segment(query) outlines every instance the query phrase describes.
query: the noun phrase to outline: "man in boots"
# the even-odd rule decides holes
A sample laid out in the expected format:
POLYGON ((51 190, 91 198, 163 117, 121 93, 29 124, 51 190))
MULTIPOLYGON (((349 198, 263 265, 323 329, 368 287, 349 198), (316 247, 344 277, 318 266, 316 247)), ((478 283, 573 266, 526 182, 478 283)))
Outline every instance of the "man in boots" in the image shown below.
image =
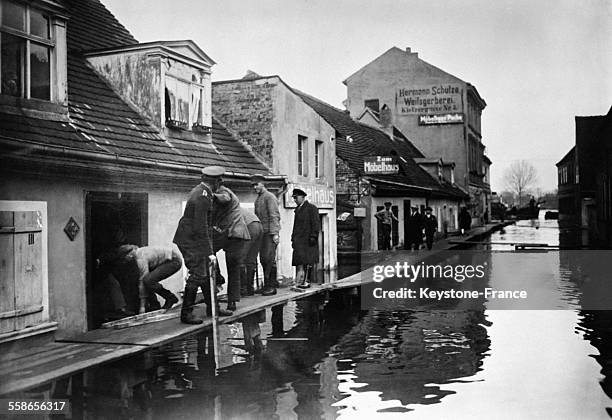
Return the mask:
MULTIPOLYGON (((192 314, 198 288, 201 288, 207 307, 207 315, 212 315, 211 296, 217 290, 211 290, 208 267, 216 262, 216 258, 213 252, 212 236, 210 231, 213 206, 213 190, 217 187, 216 183, 220 180, 220 176, 225 172, 224 168, 217 166, 212 166, 202 169, 202 182, 191 190, 184 213, 180 221, 173 240, 181 252, 186 266, 189 271, 189 276, 186 282, 181 313, 181 322, 189 324, 199 324, 204 322, 192 314)), ((219 308, 217 312, 220 316, 227 316, 233 313, 219 308)))
MULTIPOLYGON (((280 222, 280 215, 278 202, 275 196, 267 190, 264 184, 265 178, 261 175, 254 175, 252 178, 252 184, 258 195, 254 203, 255 213, 262 223, 263 229, 263 235, 259 251, 259 255, 264 273, 264 287, 261 294, 265 296, 275 295, 278 286, 276 262, 276 249, 279 242, 280 222)), ((247 278, 252 278, 255 273, 247 272, 247 278)), ((251 290, 247 290, 247 295, 250 291, 251 290)))

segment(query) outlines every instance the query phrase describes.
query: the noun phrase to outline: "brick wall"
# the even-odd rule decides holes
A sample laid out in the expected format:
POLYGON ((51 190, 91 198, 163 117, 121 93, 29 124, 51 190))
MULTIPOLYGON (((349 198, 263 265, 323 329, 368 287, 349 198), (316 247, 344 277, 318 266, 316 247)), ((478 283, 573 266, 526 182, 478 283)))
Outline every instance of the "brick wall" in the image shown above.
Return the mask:
POLYGON ((260 80, 256 80, 227 83, 213 84, 212 97, 212 107, 214 116, 222 122, 232 134, 250 146, 254 153, 270 167, 273 167, 273 142, 271 132, 271 128, 273 121, 273 111, 272 92, 273 86, 260 80))

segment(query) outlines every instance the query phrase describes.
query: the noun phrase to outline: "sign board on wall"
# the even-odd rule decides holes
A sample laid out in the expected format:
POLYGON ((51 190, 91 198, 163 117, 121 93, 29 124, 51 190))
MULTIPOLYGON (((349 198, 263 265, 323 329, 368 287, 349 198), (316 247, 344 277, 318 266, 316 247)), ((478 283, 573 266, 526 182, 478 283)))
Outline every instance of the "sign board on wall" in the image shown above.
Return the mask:
POLYGON ((451 114, 429 115, 419 115, 418 120, 419 125, 429 125, 452 124, 458 124, 464 122, 463 113, 453 113, 451 114))
POLYGON ((395 156, 374 156, 370 157, 364 157, 364 174, 397 174, 399 171, 399 164, 395 156))
POLYGON ((293 208, 297 207, 291 195, 294 188, 298 188, 301 189, 307 193, 306 200, 315 205, 319 208, 332 209, 335 207, 335 193, 334 188, 326 185, 302 183, 290 183, 288 186, 287 191, 284 195, 284 208, 293 208))
POLYGON ((395 96, 396 108, 398 115, 425 115, 447 113, 459 113, 463 112, 462 101, 463 90, 461 85, 457 84, 442 83, 434 84, 399 88, 395 96))

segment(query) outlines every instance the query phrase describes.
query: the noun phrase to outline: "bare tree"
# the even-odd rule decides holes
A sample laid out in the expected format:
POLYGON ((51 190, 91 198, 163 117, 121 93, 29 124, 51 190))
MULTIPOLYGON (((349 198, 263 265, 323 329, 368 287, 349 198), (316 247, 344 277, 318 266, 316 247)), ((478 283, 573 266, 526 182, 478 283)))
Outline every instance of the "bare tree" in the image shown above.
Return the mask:
POLYGON ((522 196, 532 187, 533 187, 537 180, 537 172, 535 167, 527 161, 523 160, 514 161, 504 172, 504 181, 506 188, 518 196, 518 202, 519 208, 522 204, 522 196))

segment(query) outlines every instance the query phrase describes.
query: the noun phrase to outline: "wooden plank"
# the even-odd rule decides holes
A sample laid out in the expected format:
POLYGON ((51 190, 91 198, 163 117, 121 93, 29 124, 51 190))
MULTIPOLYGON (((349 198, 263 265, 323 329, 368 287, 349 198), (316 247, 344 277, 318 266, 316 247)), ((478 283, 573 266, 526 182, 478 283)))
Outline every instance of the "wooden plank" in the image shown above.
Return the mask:
POLYGON ((42 229, 38 227, 1 227, 0 230, 0 234, 8 234, 23 233, 38 232, 42 232, 42 229))
MULTIPOLYGON (((0 238, 0 311, 2 313, 15 311, 15 279, 14 256, 14 239, 13 235, 2 235, 0 238)), ((15 331, 16 325, 14 318, 8 319, 0 318, 0 334, 15 331)), ((13 212, 0 212, 0 214, 9 213, 13 212)), ((8 217, 4 214, 4 219, 8 217)))
MULTIPOLYGON (((20 310, 37 305, 42 305, 42 246, 41 233, 31 233, 27 234, 17 234, 14 236, 15 262, 15 310, 20 310)), ((15 321, 17 330, 42 322, 42 312, 17 317, 15 321)), ((30 215, 36 212, 16 212, 16 216, 20 213, 25 213, 30 215)), ((25 222, 30 223, 29 217, 25 222)))
POLYGON ((42 385, 46 383, 66 377, 88 368, 120 359, 143 351, 147 348, 140 346, 114 345, 93 344, 81 344, 79 351, 73 351, 68 358, 58 358, 43 364, 37 365, 34 369, 23 368, 23 366, 16 366, 11 370, 5 372, 0 383, 0 395, 4 395, 14 393, 42 385))
POLYGON ((16 310, 5 312, 0 312, 0 320, 2 319, 13 318, 18 316, 22 316, 39 312, 43 310, 43 305, 35 305, 16 310))

